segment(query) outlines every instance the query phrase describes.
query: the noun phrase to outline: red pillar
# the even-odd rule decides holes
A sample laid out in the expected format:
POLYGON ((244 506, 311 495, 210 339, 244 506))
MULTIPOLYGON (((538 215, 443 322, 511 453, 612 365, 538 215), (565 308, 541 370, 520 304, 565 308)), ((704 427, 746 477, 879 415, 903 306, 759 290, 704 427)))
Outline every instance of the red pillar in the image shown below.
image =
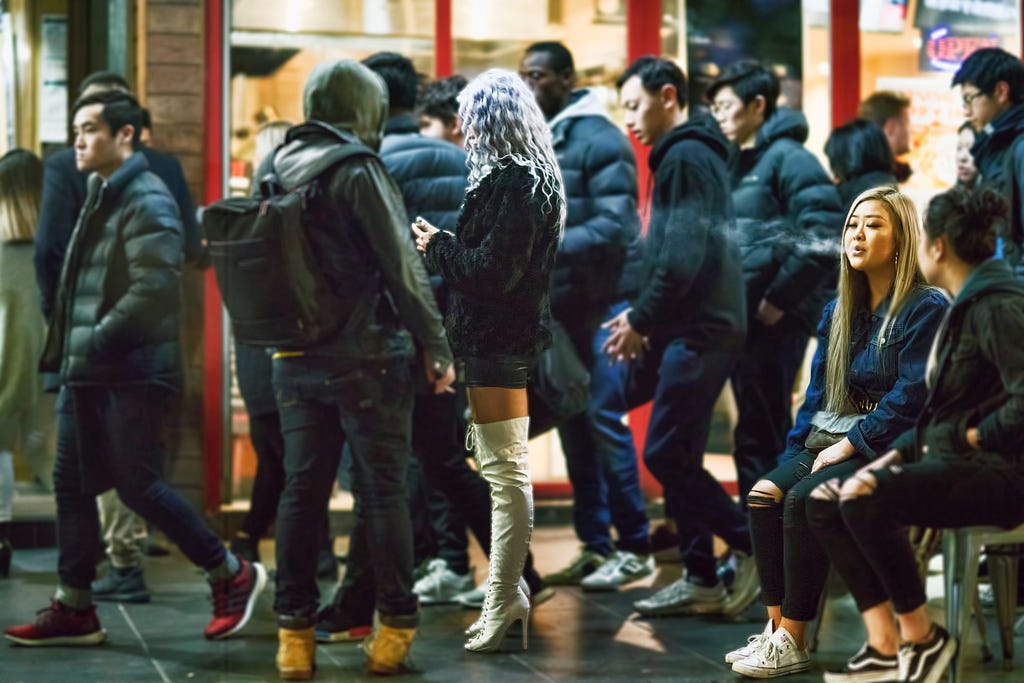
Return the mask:
POLYGON ((859 19, 859 0, 830 0, 830 68, 832 123, 833 128, 843 125, 856 117, 860 98, 860 42, 859 19))
POLYGON ((452 0, 435 0, 435 78, 442 78, 452 74, 453 64, 452 11, 452 0))
MULTIPOLYGON (((627 14, 627 65, 640 57, 648 54, 661 55, 662 51, 660 30, 662 17, 662 0, 627 0, 626 10, 627 14)), ((636 155, 640 198, 640 205, 645 208, 640 213, 646 215, 648 181, 649 173, 647 162, 649 150, 630 134, 630 139, 636 155)))
MULTIPOLYGON (((223 339, 221 298, 212 269, 208 269, 204 274, 203 404, 202 450, 204 462, 205 486, 204 497, 207 511, 212 512, 218 510, 221 504, 223 447, 223 339)), ((223 36, 224 20, 224 3, 220 0, 205 0, 205 54, 206 78, 204 86, 205 140, 205 203, 222 198, 224 165, 223 156, 223 119, 225 94, 223 79, 225 65, 223 36)))

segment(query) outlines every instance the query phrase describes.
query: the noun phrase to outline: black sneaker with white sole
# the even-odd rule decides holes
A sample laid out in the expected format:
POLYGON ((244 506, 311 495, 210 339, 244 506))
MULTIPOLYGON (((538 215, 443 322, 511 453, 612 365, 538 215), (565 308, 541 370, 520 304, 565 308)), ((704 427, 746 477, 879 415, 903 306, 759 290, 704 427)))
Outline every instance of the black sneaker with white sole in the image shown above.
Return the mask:
POLYGON ((941 626, 935 625, 931 636, 926 643, 904 643, 900 648, 898 656, 899 664, 899 680, 903 683, 938 683, 956 651, 957 641, 941 626))
POLYGON ((824 683, 885 683, 898 680, 899 674, 898 655, 883 655, 866 643, 854 656, 850 658, 842 669, 838 671, 829 671, 824 674, 824 683))

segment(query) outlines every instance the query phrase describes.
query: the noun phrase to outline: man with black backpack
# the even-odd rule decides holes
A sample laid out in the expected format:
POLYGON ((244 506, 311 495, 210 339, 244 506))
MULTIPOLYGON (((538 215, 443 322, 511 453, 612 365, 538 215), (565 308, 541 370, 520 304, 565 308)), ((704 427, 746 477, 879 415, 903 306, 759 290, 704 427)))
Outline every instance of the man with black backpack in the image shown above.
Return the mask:
POLYGON ((344 60, 317 65, 307 81, 302 99, 306 123, 292 129, 271 162, 272 176, 284 191, 303 193, 303 223, 328 294, 347 312, 324 337, 305 344, 276 344, 273 373, 285 443, 286 486, 279 505, 276 531, 277 585, 275 608, 279 615, 278 669, 283 677, 293 680, 311 679, 315 666, 314 626, 319 596, 316 582, 317 524, 327 504, 343 444, 348 440, 353 456, 353 491, 357 500, 349 552, 369 555, 376 584, 374 630, 364 645, 368 669, 377 673, 395 673, 402 667, 419 619, 417 599, 412 590, 412 541, 404 477, 409 456, 413 391, 409 362, 416 342, 423 350, 426 373, 436 392, 443 392, 454 380, 451 354, 424 267, 407 234, 406 215, 401 196, 377 155, 388 107, 387 91, 380 77, 356 61, 344 60), (330 165, 345 147, 358 152, 330 165))

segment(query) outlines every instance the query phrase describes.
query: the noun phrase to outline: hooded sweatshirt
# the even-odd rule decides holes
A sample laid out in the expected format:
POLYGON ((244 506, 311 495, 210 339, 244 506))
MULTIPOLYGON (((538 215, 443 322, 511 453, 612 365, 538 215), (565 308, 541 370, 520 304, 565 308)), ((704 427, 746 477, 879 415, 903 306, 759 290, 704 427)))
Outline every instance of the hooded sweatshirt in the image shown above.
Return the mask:
POLYGON ((586 326, 601 320, 610 304, 619 299, 618 282, 629 244, 637 238, 640 230, 637 206, 637 177, 635 156, 627 138, 611 120, 602 101, 590 90, 578 90, 573 93, 569 104, 548 122, 552 133, 553 147, 559 163, 567 202, 567 216, 563 239, 559 245, 552 280, 551 294, 552 310, 557 319, 572 326, 577 322, 586 326))
POLYGON ((340 297, 357 299, 352 313, 335 338, 318 347, 304 350, 306 354, 365 358, 407 356, 414 352, 410 332, 416 343, 430 353, 440 369, 447 367, 452 357, 422 260, 411 241, 402 197, 377 155, 366 154, 349 157, 323 173, 324 161, 338 145, 362 143, 374 150, 379 149, 388 109, 388 95, 383 81, 371 70, 352 59, 322 63, 313 69, 304 89, 303 102, 307 123, 289 130, 286 144, 273 156, 273 167, 284 189, 288 191, 315 180, 318 184, 308 206, 312 222, 324 228, 308 232, 329 286, 340 297))
POLYGON ((633 301, 629 322, 638 333, 660 340, 682 338, 693 348, 735 352, 741 350, 746 330, 746 314, 743 288, 735 286, 741 277, 739 253, 733 234, 734 217, 726 162, 728 144, 714 120, 707 116, 698 116, 669 131, 653 146, 649 159, 653 180, 649 229, 644 245, 644 272, 639 296, 633 301))

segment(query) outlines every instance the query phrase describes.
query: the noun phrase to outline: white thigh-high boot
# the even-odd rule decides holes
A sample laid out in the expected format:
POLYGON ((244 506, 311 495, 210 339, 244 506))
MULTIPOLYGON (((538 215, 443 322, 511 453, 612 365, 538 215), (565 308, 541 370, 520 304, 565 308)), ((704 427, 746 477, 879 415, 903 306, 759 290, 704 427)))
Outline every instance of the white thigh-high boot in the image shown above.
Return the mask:
POLYGON ((465 646, 467 650, 477 652, 493 652, 499 648, 509 627, 518 620, 522 622, 523 648, 527 641, 527 624, 530 607, 527 593, 520 584, 533 526, 533 492, 528 470, 527 446, 529 418, 525 417, 485 424, 471 424, 469 438, 473 443, 481 474, 490 486, 492 509, 488 589, 481 616, 465 646))

